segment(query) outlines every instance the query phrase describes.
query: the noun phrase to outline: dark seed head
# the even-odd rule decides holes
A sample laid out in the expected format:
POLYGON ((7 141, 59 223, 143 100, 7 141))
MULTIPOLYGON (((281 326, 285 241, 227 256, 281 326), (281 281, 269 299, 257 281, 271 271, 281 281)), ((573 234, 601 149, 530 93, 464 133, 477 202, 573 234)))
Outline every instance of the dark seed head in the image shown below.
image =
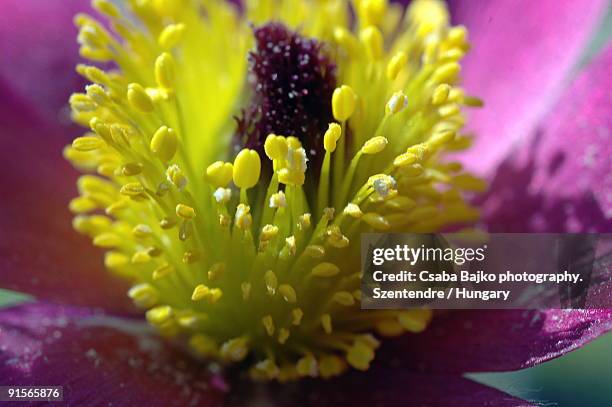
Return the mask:
POLYGON ((237 145, 263 151, 263 145, 268 134, 272 133, 285 136, 295 136, 301 141, 311 160, 317 160, 322 154, 322 139, 329 122, 333 120, 331 105, 331 97, 336 85, 335 66, 323 50, 322 44, 313 39, 308 39, 290 30, 280 23, 270 23, 254 29, 254 34, 256 47, 249 55, 249 72, 254 94, 250 103, 242 112, 241 117, 237 118, 237 145))

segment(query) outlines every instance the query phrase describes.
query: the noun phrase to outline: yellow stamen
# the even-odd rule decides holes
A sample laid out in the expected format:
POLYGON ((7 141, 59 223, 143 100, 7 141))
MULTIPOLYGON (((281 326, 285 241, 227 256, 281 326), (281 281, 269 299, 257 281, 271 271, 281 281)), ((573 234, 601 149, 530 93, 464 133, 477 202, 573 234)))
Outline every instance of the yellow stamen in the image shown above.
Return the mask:
POLYGON ((173 90, 175 83, 175 63, 173 57, 168 53, 164 52, 156 59, 155 64, 155 76, 157 84, 162 88, 166 90, 173 90))
POLYGON ((158 37, 158 42, 161 48, 168 50, 172 48, 178 44, 181 40, 183 36, 185 29, 185 25, 181 23, 177 24, 171 24, 165 27, 158 37))
POLYGON ((162 126, 156 131, 151 140, 150 147, 152 152, 161 160, 165 162, 171 160, 176 153, 177 145, 177 140, 176 133, 171 129, 165 126, 162 126))
POLYGON ((357 341, 350 349, 347 355, 347 359, 349 364, 355 368, 359 370, 367 370, 371 362, 374 358, 374 352, 371 347, 360 341, 357 341))
POLYGON ((298 372, 301 376, 305 376, 316 377, 318 373, 318 368, 316 359, 312 355, 308 355, 298 360, 296 368, 298 372))
POLYGON ((128 91, 127 96, 128 100, 133 107, 143 112, 149 112, 153 111, 154 107, 153 102, 151 98, 140 84, 133 83, 128 86, 128 91))
POLYGON ((176 207, 176 215, 182 218, 187 219, 191 219, 195 218, 196 214, 194 209, 192 207, 182 204, 178 204, 176 207))
POLYGON ((329 314, 323 314, 320 319, 321 320, 321 324, 326 334, 331 334, 333 330, 332 328, 332 324, 331 317, 329 314))
POLYGON ((408 58, 405 52, 401 51, 393 56, 389 62, 387 66, 386 74, 388 79, 392 80, 396 79, 401 70, 407 65, 408 58))
POLYGON ((313 276, 322 277, 330 277, 334 276, 340 272, 340 270, 337 266, 333 264, 328 262, 324 262, 319 264, 313 268, 311 272, 313 276))
POLYGON ((292 286, 291 286, 287 284, 283 284, 278 287, 279 292, 288 303, 295 303, 297 300, 297 296, 295 291, 292 286))
POLYGON ((365 143, 361 149, 361 152, 365 154, 371 154, 369 155, 377 154, 384 150, 389 141, 385 137, 377 136, 371 139, 370 139, 365 143))
POLYGON ((63 150, 64 157, 85 174, 78 181, 78 195, 67 205, 74 214, 73 227, 105 251, 104 264, 110 272, 133 283, 128 295, 160 334, 189 349, 195 357, 227 363, 246 361, 252 379, 285 381, 307 376, 334 377, 349 368, 366 370, 373 360, 379 336, 414 335, 428 328, 432 312, 423 310, 362 310, 359 263, 360 235, 375 231, 435 232, 477 221, 479 212, 466 199, 467 193, 482 191, 487 186, 457 163, 445 161, 445 154, 470 147, 473 137, 464 135, 465 108, 482 106, 482 102, 460 86, 461 63, 470 48, 466 27, 453 27, 443 0, 412 0, 405 13, 399 4, 389 5, 387 0, 326 1, 279 0, 275 2, 248 0, 239 14, 230 2, 161 0, 131 1, 131 7, 118 7, 112 0, 94 0, 93 6, 109 23, 100 23, 83 14, 76 17, 81 56, 114 67, 107 70, 80 63, 76 71, 90 82, 83 92, 70 96, 73 120, 85 127, 84 134, 63 150), (284 87, 295 78, 260 78, 247 58, 254 45, 251 23, 265 31, 268 21, 278 21, 308 40, 320 42, 321 55, 335 65, 333 72, 320 72, 339 84, 328 99, 315 102, 330 107, 332 117, 293 117, 293 101, 300 103, 306 89, 284 87), (274 95, 262 96, 264 80, 274 84, 274 95), (284 134, 254 135, 267 126, 284 134), (280 122, 263 123, 278 113, 287 114, 280 122), (278 101, 288 110, 268 115, 278 101), (293 130, 292 122, 304 124, 293 130))
POLYGON ((379 29, 374 26, 369 26, 361 31, 360 36, 360 40, 364 45, 367 51, 369 57, 373 60, 378 60, 382 58, 384 51, 383 37, 379 29))
POLYGON ((386 114, 393 114, 398 113, 406 107, 408 103, 408 99, 406 95, 402 91, 398 91, 393 94, 389 100, 386 106, 386 114))
POLYGON ((72 147, 79 151, 90 151, 97 150, 105 146, 104 142, 101 138, 93 136, 83 136, 85 137, 80 137, 74 140, 72 144, 72 147))
POLYGON ((144 283, 133 286, 128 292, 128 295, 134 302, 137 306, 144 309, 148 309, 156 305, 159 299, 159 296, 155 289, 151 285, 144 283))
POLYGON ((356 106, 357 101, 357 97, 351 87, 346 85, 342 85, 341 87, 335 89, 332 96, 332 106, 333 114, 335 119, 341 122, 345 121, 350 118, 354 111, 356 106))
POLYGON ((340 138, 342 133, 341 126, 336 123, 330 123, 328 129, 324 135, 324 147, 326 151, 331 153, 335 151, 337 142, 340 138))
POLYGON ((234 162, 233 169, 233 181, 238 187, 246 189, 255 186, 259 179, 261 168, 261 162, 259 156, 255 150, 243 149, 237 156, 234 162))
POLYGON ((209 181, 215 186, 220 187, 226 187, 232 179, 233 175, 233 164, 228 162, 216 161, 216 162, 208 166, 206 170, 206 176, 209 181))

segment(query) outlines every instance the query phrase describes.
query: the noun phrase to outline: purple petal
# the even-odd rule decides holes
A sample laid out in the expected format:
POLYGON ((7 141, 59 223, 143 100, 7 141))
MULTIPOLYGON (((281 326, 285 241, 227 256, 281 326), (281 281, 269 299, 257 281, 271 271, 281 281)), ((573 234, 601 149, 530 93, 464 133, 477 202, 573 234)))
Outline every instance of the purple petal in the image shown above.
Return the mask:
POLYGON ((471 310, 452 312, 436 315, 430 327, 421 334, 401 338, 383 347, 381 358, 389 357, 393 366, 406 366, 420 371, 450 373, 498 371, 522 369, 550 360, 578 348, 612 329, 612 309, 603 310, 471 310))
POLYGON ((468 92, 484 99, 485 108, 471 112, 469 126, 477 135, 475 147, 465 155, 463 161, 471 168, 482 173, 489 173, 501 161, 514 143, 525 138, 535 127, 554 102, 564 86, 564 80, 573 68, 595 25, 605 13, 607 2, 602 0, 579 2, 572 0, 523 0, 517 1, 503 0, 499 1, 451 1, 451 15, 454 21, 467 26, 473 46, 465 61, 464 72, 464 85, 468 92))
POLYGON ((531 406, 532 404, 494 389, 455 375, 422 374, 398 369, 373 369, 363 373, 352 371, 332 380, 304 379, 296 383, 278 384, 256 384, 245 381, 231 388, 227 405, 232 406, 256 405, 267 406, 329 406, 390 405, 428 407, 452 406, 457 407, 470 406, 531 406))
POLYGON ((219 376, 211 374, 204 365, 189 360, 158 341, 144 325, 129 320, 106 316, 90 310, 37 303, 13 308, 0 310, 0 375, 3 385, 60 385, 64 387, 64 402, 68 405, 159 406, 174 406, 195 405, 202 406, 221 405, 225 384, 219 376))
POLYGON ((506 232, 610 232, 612 228, 612 138, 612 77, 610 67, 612 63, 612 47, 610 47, 588 67, 562 97, 538 130, 533 132, 530 139, 509 155, 499 168, 492 182, 490 190, 483 199, 484 219, 490 230, 506 232))
POLYGON ((35 111, 7 89, 0 80, 0 162, 4 163, 0 174, 0 188, 3 192, 0 208, 0 287, 26 292, 48 300, 83 305, 101 305, 119 311, 132 309, 126 295, 126 284, 113 277, 103 268, 102 254, 85 238, 77 234, 71 227, 71 215, 67 208, 69 200, 76 195, 75 181, 76 173, 63 158, 64 137, 35 111))
POLYGON ((60 118, 66 123, 70 122, 67 110, 60 116, 60 109, 66 105, 70 92, 82 88, 84 82, 77 75, 74 68, 78 60, 78 46, 76 42, 77 30, 72 21, 73 17, 77 12, 90 9, 87 0, 40 1, 36 0, 3 0, 0 4, 0 54, 7 63, 0 64, 0 80, 4 80, 14 92, 23 98, 48 119, 55 121, 60 118))

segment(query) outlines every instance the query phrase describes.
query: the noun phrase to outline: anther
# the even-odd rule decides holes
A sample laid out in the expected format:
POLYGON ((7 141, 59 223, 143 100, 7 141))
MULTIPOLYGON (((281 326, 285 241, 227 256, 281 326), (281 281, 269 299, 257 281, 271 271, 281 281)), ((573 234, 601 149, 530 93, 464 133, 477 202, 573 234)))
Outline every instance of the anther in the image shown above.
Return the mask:
POLYGON ((172 158, 176 152, 177 146, 177 137, 175 131, 165 126, 161 126, 152 137, 150 145, 151 150, 161 161, 166 162, 172 159, 172 158))
POLYGON ((281 284, 278 288, 278 290, 281 295, 284 299, 286 301, 289 303, 295 303, 297 300, 297 296, 294 288, 291 286, 287 284, 281 284))
POLYGON ((341 271, 335 264, 327 262, 323 262, 314 267, 311 272, 312 275, 318 277, 331 277, 336 275, 341 271))
POLYGON ((252 217, 250 213, 250 207, 243 204, 239 204, 236 210, 235 219, 235 225, 239 228, 243 230, 249 229, 252 223, 252 217))
POLYGON ((378 28, 374 26, 369 26, 360 31, 360 39, 365 47, 369 57, 375 61, 381 59, 384 53, 384 47, 382 34, 378 28))
POLYGON ((255 150, 244 149, 236 156, 233 167, 233 180, 236 185, 241 188, 251 188, 257 184, 261 170, 261 162, 259 156, 255 150))
POLYGON ((195 218, 196 215, 195 210, 191 207, 187 205, 183 204, 178 204, 176 207, 176 215, 184 219, 190 220, 191 219, 195 218))
POLYGON ((224 275, 226 268, 226 264, 223 262, 218 262, 214 264, 213 264, 207 274, 208 278, 210 281, 214 281, 219 279, 224 275))
POLYGON ((104 233, 100 234, 94 238, 93 242, 94 246, 105 248, 115 248, 121 246, 122 242, 121 237, 113 233, 104 233))
POLYGON ((176 163, 172 165, 167 168, 166 173, 167 180, 171 183, 181 191, 184 189, 188 182, 186 177, 181 169, 176 163))
POLYGON ((308 354, 310 355, 305 356, 298 360, 296 367, 299 374, 303 377, 307 376, 312 377, 316 377, 318 374, 318 367, 316 359, 312 355, 308 354))
POLYGON ((159 326, 163 324, 173 317, 173 311, 171 307, 166 305, 161 305, 163 306, 158 306, 147 311, 145 315, 147 320, 154 325, 159 326))
POLYGON ((156 290, 151 285, 146 283, 134 285, 128 292, 128 295, 132 300, 137 307, 144 309, 148 309, 154 306, 159 300, 159 296, 156 290))
POLYGON ((214 191, 213 195, 215 199, 218 203, 227 203, 231 198, 232 193, 231 190, 232 189, 219 187, 214 191))
POLYGON ((361 149, 361 153, 371 155, 376 154, 384 150, 389 141, 385 137, 379 136, 375 136, 365 142, 361 149))
POLYGON ((272 336, 274 333, 275 329, 274 322, 271 315, 267 315, 262 318, 262 322, 268 335, 268 336, 272 336))
POLYGON ((303 316, 304 315, 302 310, 300 308, 296 308, 292 310, 292 324, 296 326, 299 326, 301 323, 303 316))
POLYGON ((342 134, 341 126, 337 123, 330 123, 327 130, 324 135, 324 147, 327 152, 331 153, 335 151, 337 142, 340 138, 342 134))
POLYGON ((398 91, 393 94, 389 100, 386 106, 386 114, 394 114, 398 113, 404 109, 408 104, 408 98, 402 91, 398 91))
POLYGON ((160 47, 166 50, 169 50, 177 45, 181 40, 183 36, 185 29, 185 25, 181 23, 177 24, 171 24, 165 27, 160 34, 158 38, 158 43, 160 47))
POLYGON ((442 104, 445 103, 449 95, 451 88, 448 84, 444 83, 437 85, 433 92, 432 97, 432 104, 437 106, 442 104))
POLYGON ((132 176, 137 175, 141 173, 143 169, 143 165, 139 163, 126 163, 121 167, 121 171, 122 175, 127 176, 132 176))
POLYGON ((222 295, 222 291, 218 288, 210 288, 204 285, 205 284, 201 284, 195 287, 191 297, 192 301, 200 301, 205 300, 210 304, 214 304, 220 299, 222 295))
POLYGON ((221 346, 220 353, 223 358, 230 361, 237 362, 243 360, 247 355, 248 351, 247 342, 246 338, 241 337, 239 338, 235 338, 227 341, 221 346))
POLYGON ((333 330, 331 316, 328 314, 323 314, 320 319, 323 329, 326 334, 331 334, 333 330))
POLYGON ((132 255, 131 262, 133 264, 143 264, 147 263, 151 261, 151 257, 149 253, 145 251, 137 251, 132 255))
POLYGON ((221 187, 225 188, 229 183, 232 179, 233 171, 233 164, 228 162, 217 161, 207 167, 206 172, 206 176, 207 180, 217 187, 221 187))
POLYGON ((105 146, 105 142, 101 138, 94 136, 86 136, 82 137, 79 137, 74 140, 72 144, 73 148, 79 151, 92 151, 97 150, 105 146))
POLYGON ((132 83, 128 85, 127 97, 130 104, 135 108, 142 112, 149 112, 153 111, 154 107, 152 100, 143 87, 139 84, 135 83, 132 83))
POLYGON ((335 119, 341 122, 345 121, 351 117, 356 107, 357 101, 357 96, 350 86, 346 85, 342 85, 334 90, 332 97, 332 111, 335 119))
POLYGON ((290 335, 290 331, 285 328, 281 328, 279 331, 278 338, 278 342, 281 344, 283 344, 289 339, 290 335))
POLYGON ((348 215, 354 218, 360 218, 363 214, 359 206, 353 203, 350 203, 344 208, 343 213, 348 215))
POLYGON ((285 137, 274 135, 276 134, 271 134, 267 136, 264 145, 264 150, 269 159, 274 160, 283 160, 286 158, 288 151, 288 145, 287 140, 285 137))
POLYGON ((264 280, 266 288, 268 295, 272 296, 275 295, 278 284, 278 281, 276 275, 272 270, 269 270, 265 272, 264 276, 264 280))
POLYGON ((175 63, 173 57, 169 53, 165 52, 158 56, 155 62, 155 76, 157 84, 162 88, 168 91, 173 90, 175 83, 175 63))
POLYGON ((351 366, 359 370, 366 371, 369 367, 371 362, 374 358, 374 353, 373 349, 361 341, 357 341, 350 349, 347 354, 347 360, 351 366))
POLYGON ((351 293, 344 291, 338 291, 340 292, 336 292, 332 297, 332 300, 337 303, 341 305, 347 306, 351 306, 355 304, 354 298, 353 297, 351 293))
POLYGON ((387 0, 362 0, 358 3, 359 5, 359 14, 365 24, 363 25, 376 25, 380 24, 384 17, 387 7, 387 0))
POLYGON ((433 73, 431 78, 433 82, 438 83, 453 83, 455 82, 460 71, 460 65, 455 62, 451 62, 440 66, 433 73))
POLYGON ((167 264, 163 264, 157 268, 153 271, 152 276, 153 280, 158 280, 163 278, 175 272, 175 268, 172 266, 167 264))
POLYGON ((387 66, 386 74, 388 79, 393 80, 397 77, 400 71, 404 68, 407 63, 408 58, 405 52, 401 51, 393 56, 387 66))
POLYGON ((279 208, 286 207, 287 203, 285 195, 283 191, 279 191, 271 196, 269 202, 269 207, 272 208, 279 208))

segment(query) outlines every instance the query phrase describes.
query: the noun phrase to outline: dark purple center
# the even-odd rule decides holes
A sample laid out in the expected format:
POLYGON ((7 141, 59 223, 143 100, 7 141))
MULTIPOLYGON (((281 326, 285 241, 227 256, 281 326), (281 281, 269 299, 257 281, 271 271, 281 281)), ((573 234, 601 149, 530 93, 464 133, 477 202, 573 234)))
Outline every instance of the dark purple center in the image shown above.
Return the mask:
POLYGON ((237 136, 239 146, 263 151, 263 145, 268 134, 272 133, 285 136, 294 136, 300 139, 311 160, 319 160, 322 148, 322 137, 328 125, 333 119, 331 107, 331 97, 336 85, 335 66, 324 52, 322 44, 312 39, 307 39, 290 30, 280 23, 270 23, 254 29, 256 47, 249 55, 249 72, 254 94, 250 103, 242 112, 241 117, 237 118, 237 136))

